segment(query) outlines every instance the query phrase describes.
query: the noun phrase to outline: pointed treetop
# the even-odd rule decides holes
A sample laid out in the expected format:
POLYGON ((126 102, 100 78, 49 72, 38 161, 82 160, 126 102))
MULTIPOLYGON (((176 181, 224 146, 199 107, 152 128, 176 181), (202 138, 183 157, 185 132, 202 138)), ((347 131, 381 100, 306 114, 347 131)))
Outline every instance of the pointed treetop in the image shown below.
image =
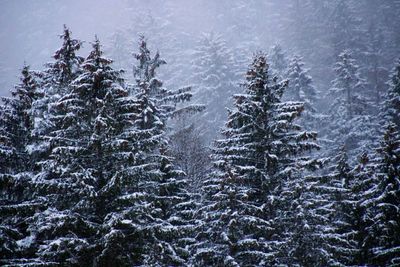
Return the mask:
POLYGON ((283 93, 288 84, 288 80, 278 83, 275 82, 278 81, 274 78, 271 85, 267 85, 271 81, 269 78, 269 66, 265 53, 259 52, 255 54, 253 61, 250 65, 246 74, 246 80, 248 84, 245 86, 248 93, 253 94, 260 97, 264 97, 266 93, 270 98, 271 103, 279 103, 283 93), (267 90, 270 92, 263 92, 267 90))
POLYGON ((269 53, 269 58, 271 61, 272 68, 277 71, 279 75, 284 75, 284 71, 287 67, 288 63, 284 52, 280 44, 276 44, 272 46, 269 53))
POLYGON ((36 90, 38 86, 32 75, 30 70, 30 66, 25 63, 27 62, 24 62, 24 64, 22 68, 21 73, 20 81, 21 83, 15 86, 15 91, 12 92, 12 96, 15 97, 19 97, 20 100, 28 100, 24 98, 28 97, 29 99, 29 103, 31 103, 34 99, 36 94, 36 90))
POLYGON ((139 62, 138 66, 134 68, 134 76, 139 80, 143 80, 148 82, 156 76, 155 70, 162 65, 166 64, 166 61, 160 58, 158 50, 152 59, 149 49, 147 47, 147 40, 142 34, 139 38, 139 52, 134 54, 134 56, 139 62))
POLYGON ((75 55, 75 52, 79 50, 81 48, 82 44, 83 43, 79 40, 73 39, 71 37, 71 32, 68 27, 64 24, 63 34, 59 35, 60 39, 64 40, 63 41, 63 44, 61 48, 56 51, 53 57, 57 60, 64 60, 69 61, 67 60, 72 60, 75 55))
POLYGON ((343 175, 347 175, 350 171, 350 167, 348 163, 348 160, 347 149, 345 145, 343 145, 341 149, 337 158, 337 167, 336 167, 338 172, 343 175))

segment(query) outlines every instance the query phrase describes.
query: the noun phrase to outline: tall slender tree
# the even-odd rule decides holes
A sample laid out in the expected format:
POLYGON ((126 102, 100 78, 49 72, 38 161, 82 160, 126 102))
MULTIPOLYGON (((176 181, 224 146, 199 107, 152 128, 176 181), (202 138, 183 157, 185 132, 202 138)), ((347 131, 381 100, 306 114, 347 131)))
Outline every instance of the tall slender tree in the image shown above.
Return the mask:
POLYGON ((371 196, 373 220, 373 224, 370 228, 375 242, 372 250, 373 256, 370 264, 386 266, 397 266, 400 262, 399 252, 400 250, 400 214, 399 210, 400 202, 400 166, 400 157, 399 153, 400 137, 395 124, 389 122, 387 128, 380 146, 377 150, 379 154, 376 160, 376 185, 370 189, 373 193, 371 196))
POLYGON ((120 72, 112 69, 110 60, 103 57, 99 40, 96 38, 92 45, 92 51, 82 64, 82 73, 68 86, 67 93, 61 96, 53 105, 50 121, 53 126, 51 130, 45 137, 51 145, 51 151, 49 155, 42 163, 43 172, 35 179, 35 186, 38 196, 45 198, 47 210, 37 213, 33 219, 30 230, 31 234, 36 241, 37 251, 37 256, 45 262, 60 262, 72 265, 90 264, 94 249, 93 242, 95 235, 101 228, 104 204, 101 198, 96 198, 113 172, 111 157, 113 137, 119 126, 115 118, 118 114, 116 101, 128 94, 121 86, 120 72))
POLYGON ((188 255, 185 248, 190 240, 190 235, 192 227, 191 211, 195 205, 186 189, 186 178, 183 172, 176 168, 168 155, 167 120, 177 113, 197 109, 193 107, 177 109, 176 104, 180 102, 189 100, 191 96, 189 89, 170 91, 163 87, 162 81, 157 78, 156 72, 160 66, 165 64, 157 52, 152 58, 145 39, 141 38, 139 44, 139 53, 135 54, 138 63, 134 70, 137 94, 132 103, 133 109, 131 115, 130 127, 121 133, 120 140, 129 149, 119 156, 132 159, 106 184, 107 191, 114 195, 110 200, 113 207, 105 217, 104 225, 106 233, 102 241, 103 247, 101 254, 95 259, 98 264, 108 266, 117 263, 121 265, 163 266, 168 265, 184 265, 188 255))
POLYGON ((221 35, 212 33, 202 37, 197 46, 194 52, 194 58, 192 66, 193 72, 192 82, 196 84, 197 89, 195 96, 198 102, 206 105, 206 110, 198 115, 200 123, 208 142, 211 142, 222 127, 225 115, 225 109, 230 106, 228 99, 235 91, 235 78, 236 80, 235 65, 232 56, 232 52, 227 48, 224 40, 221 35))
POLYGON ((204 184, 205 198, 203 207, 200 211, 205 221, 204 227, 198 236, 198 246, 195 250, 193 262, 198 265, 230 266, 283 264, 285 260, 280 257, 278 248, 287 241, 284 231, 284 226, 279 224, 279 217, 289 203, 282 193, 287 182, 300 177, 301 171, 308 167, 315 167, 317 163, 303 155, 303 152, 319 148, 314 142, 316 134, 308 132, 300 132, 301 127, 296 124, 295 120, 301 113, 304 107, 302 103, 296 102, 281 102, 282 95, 287 86, 287 81, 276 83, 269 76, 269 67, 263 54, 257 54, 248 70, 244 86, 245 90, 244 94, 235 95, 235 107, 229 114, 229 118, 223 133, 225 138, 217 141, 214 154, 217 175, 212 175, 204 184))
POLYGON ((388 120, 389 121, 395 124, 398 130, 400 129, 400 118, 399 114, 400 108, 400 58, 396 64, 392 72, 390 81, 389 82, 389 89, 386 95, 382 113, 383 121, 384 125, 388 120))
POLYGON ((31 156, 36 161, 37 169, 40 169, 41 162, 41 158, 47 158, 51 151, 49 140, 42 138, 52 131, 54 126, 51 121, 57 101, 66 94, 70 93, 70 83, 79 76, 82 70, 80 66, 84 59, 76 54, 82 46, 82 41, 72 38, 72 32, 64 25, 63 33, 59 36, 62 41, 61 47, 54 52, 53 61, 45 64, 45 70, 34 73, 39 81, 42 97, 33 102, 33 114, 35 118, 34 127, 32 133, 31 156))
POLYGON ((289 64, 287 76, 288 76, 289 84, 288 88, 284 95, 284 99, 294 101, 303 102, 305 110, 302 115, 301 122, 302 126, 308 129, 314 129, 321 122, 322 116, 318 114, 316 109, 317 99, 317 95, 318 93, 313 84, 313 79, 309 74, 309 70, 305 68, 301 57, 295 55, 291 60, 289 64))
POLYGON ((29 239, 25 239, 28 231, 28 219, 40 205, 40 200, 35 201, 32 196, 31 185, 33 165, 35 163, 29 156, 29 146, 32 141, 32 134, 34 119, 32 112, 32 103, 41 97, 41 95, 38 90, 38 85, 33 76, 28 65, 24 65, 21 72, 20 84, 16 85, 11 98, 2 98, 3 102, 0 108, 0 211, 1 217, 0 222, 1 240, 0 259, 9 259, 4 262, 9 263, 25 256, 24 247, 25 243, 29 243, 29 239))
POLYGON ((327 136, 332 142, 330 146, 334 152, 340 149, 339 145, 344 144, 350 159, 353 162, 356 156, 369 149, 376 140, 377 122, 370 110, 370 106, 371 100, 364 81, 360 76, 359 68, 352 55, 351 51, 346 50, 340 53, 339 60, 335 65, 336 78, 332 82, 332 87, 328 93, 335 99, 332 102, 329 112, 331 124, 328 127, 327 136))

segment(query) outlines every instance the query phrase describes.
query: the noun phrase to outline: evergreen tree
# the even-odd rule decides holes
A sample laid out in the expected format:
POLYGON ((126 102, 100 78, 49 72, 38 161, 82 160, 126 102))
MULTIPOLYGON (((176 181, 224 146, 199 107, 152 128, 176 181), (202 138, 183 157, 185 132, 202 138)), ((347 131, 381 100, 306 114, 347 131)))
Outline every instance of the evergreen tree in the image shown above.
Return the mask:
POLYGON ((352 263, 357 245, 354 239, 355 230, 352 224, 355 218, 353 213, 355 204, 355 200, 353 197, 351 187, 355 180, 350 168, 345 148, 343 148, 336 159, 336 163, 332 171, 328 176, 328 180, 326 184, 328 191, 327 197, 330 203, 329 208, 330 213, 327 231, 325 231, 325 241, 328 245, 331 257, 330 261, 337 265, 351 265, 352 263))
POLYGON ((63 33, 59 36, 62 41, 62 46, 53 54, 54 61, 46 64, 47 69, 45 69, 45 73, 47 74, 45 78, 48 85, 52 87, 51 93, 63 95, 67 89, 67 87, 73 79, 74 80, 78 75, 83 58, 76 54, 78 50, 82 47, 82 42, 76 39, 72 39, 71 35, 71 31, 64 25, 63 33))
POLYGON ((330 145, 332 151, 339 150, 338 144, 344 144, 350 159, 353 161, 356 155, 360 154, 364 151, 368 149, 375 140, 377 127, 375 119, 370 112, 370 101, 364 80, 360 76, 359 68, 352 56, 350 51, 346 50, 339 55, 340 59, 335 65, 336 78, 332 82, 332 87, 329 93, 334 99, 332 102, 329 112, 331 122, 327 131, 327 138, 333 142, 330 145))
POLYGON ((328 194, 324 177, 309 174, 287 182, 288 184, 282 188, 282 198, 286 203, 277 220, 283 231, 283 241, 279 251, 279 263, 296 266, 305 266, 309 265, 316 266, 326 266, 332 263, 332 258, 329 246, 326 242, 326 228, 330 213, 329 212, 331 202, 327 199, 328 194))
POLYGON ((192 68, 194 74, 192 79, 196 86, 197 90, 195 96, 198 102, 206 105, 206 110, 199 115, 200 125, 208 142, 214 139, 219 130, 223 125, 225 110, 229 105, 228 99, 235 91, 234 85, 235 81, 235 67, 231 52, 226 46, 226 44, 221 35, 212 33, 203 37, 199 42, 193 54, 194 58, 192 68))
POLYGON ((372 250, 373 256, 371 264, 382 266, 397 266, 400 262, 399 252, 400 250, 400 214, 399 210, 400 202, 400 183, 399 179, 400 175, 399 171, 400 157, 399 153, 400 137, 395 124, 389 123, 380 146, 377 150, 379 154, 376 160, 376 185, 370 189, 373 193, 370 202, 373 203, 372 209, 373 215, 373 224, 371 228, 374 239, 374 246, 372 250))
POLYGON ((78 77, 81 72, 80 64, 83 62, 83 58, 77 55, 78 52, 82 45, 81 41, 72 38, 70 30, 64 25, 63 33, 59 36, 62 41, 62 46, 54 53, 53 57, 54 61, 45 64, 45 70, 40 72, 35 72, 35 76, 38 78, 40 86, 40 92, 44 96, 34 101, 32 111, 35 118, 34 127, 32 134, 33 139, 30 145, 31 151, 31 156, 36 162, 38 168, 41 164, 41 159, 48 157, 51 149, 48 140, 42 137, 47 135, 52 131, 54 126, 50 119, 55 111, 53 109, 59 99, 70 92, 70 84, 74 79, 78 77))
POLYGON ((385 124, 388 120, 396 125, 397 129, 400 129, 400 118, 399 114, 400 108, 400 58, 394 68, 392 72, 391 79, 389 82, 389 89, 387 93, 386 98, 383 109, 383 117, 385 124))
POLYGON ((286 76, 289 64, 289 63, 284 52, 282 48, 279 44, 275 44, 277 45, 272 46, 269 53, 270 64, 271 66, 271 70, 273 74, 282 79, 282 78, 286 76))
POLYGON ((127 144, 131 148, 125 152, 131 160, 125 164, 124 168, 110 180, 106 187, 110 193, 114 193, 115 197, 110 198, 113 207, 105 218, 104 222, 106 233, 103 239, 103 250, 96 260, 100 266, 110 266, 116 262, 121 265, 157 266, 184 265, 188 254, 185 248, 190 241, 191 225, 191 211, 194 207, 190 195, 186 190, 186 178, 181 170, 175 168, 168 154, 168 143, 166 133, 166 126, 167 120, 176 114, 193 109, 193 107, 177 109, 176 104, 190 99, 189 89, 174 91, 166 90, 156 75, 156 70, 165 63, 157 53, 153 58, 143 37, 140 41, 139 53, 135 54, 138 63, 134 70, 137 94, 133 102, 133 109, 130 126, 120 136, 120 141, 127 144))
POLYGON ((29 243, 29 239, 25 239, 28 226, 27 221, 36 208, 40 207, 40 200, 33 200, 31 193, 32 166, 34 163, 29 156, 28 146, 32 139, 32 134, 34 119, 32 115, 32 103, 41 96, 38 90, 38 85, 31 72, 28 65, 24 65, 21 74, 20 82, 12 93, 12 98, 2 98, 3 102, 0 108, 0 218, 1 245, 0 252, 0 259, 7 259, 4 263, 10 263, 23 257, 25 244, 29 243))
MULTIPOLYGON (((158 75, 169 88, 180 88, 191 82, 186 79, 190 76, 190 66, 186 63, 190 61, 190 52, 191 48, 194 44, 194 38, 185 31, 188 31, 179 24, 174 23, 174 13, 178 8, 177 3, 169 2, 157 4, 161 9, 162 15, 157 14, 155 10, 145 9, 140 9, 135 12, 131 19, 131 26, 126 30, 128 38, 142 36, 146 36, 148 43, 150 49, 161 51, 165 60, 168 64, 164 66, 158 75)), ((126 68, 129 69, 135 63, 131 60, 126 68)))
POLYGON ((373 242, 373 237, 370 232, 370 228, 373 223, 373 213, 371 213, 371 194, 373 193, 370 189, 375 183, 374 175, 375 171, 375 167, 368 154, 369 153, 364 153, 360 156, 358 165, 351 171, 354 178, 354 182, 351 187, 354 203, 353 210, 351 213, 353 219, 352 224, 353 231, 352 238, 355 242, 357 249, 353 250, 352 263, 354 265, 367 265, 372 257, 371 249, 373 242))
POLYGON ((115 175, 111 158, 113 136, 120 126, 115 118, 118 114, 117 103, 118 99, 128 94, 121 86, 120 72, 113 70, 110 66, 111 60, 102 57, 100 43, 96 37, 91 53, 82 64, 82 72, 70 85, 66 94, 61 97, 54 104, 50 119, 53 128, 45 138, 51 143, 51 154, 42 163, 43 172, 38 175, 35 181, 35 186, 38 196, 45 198, 47 209, 36 214, 31 223, 30 234, 36 240, 37 256, 44 262, 63 263, 71 265, 88 265, 92 263, 93 251, 96 244, 93 240, 100 229, 105 203, 101 203, 102 198, 97 197, 111 175, 115 175))
POLYGON ((24 65, 22 70, 20 79, 21 83, 17 85, 12 93, 13 98, 1 98, 4 103, 2 107, 1 128, 2 149, 1 151, 5 155, 1 157, 4 161, 0 170, 2 171, 8 171, 11 173, 21 172, 29 168, 30 164, 28 154, 26 150, 27 145, 31 142, 31 133, 34 124, 34 120, 31 111, 33 102, 40 97, 38 90, 38 85, 27 65, 24 65))
POLYGON ((289 85, 287 91, 285 92, 284 99, 287 99, 293 101, 303 102, 305 110, 302 114, 302 125, 307 129, 315 129, 322 117, 317 114, 315 107, 317 99, 317 92, 314 87, 312 77, 308 74, 308 70, 304 68, 304 64, 301 57, 295 55, 291 60, 289 64, 288 71, 288 75, 289 85))
POLYGON ((304 109, 303 104, 298 102, 281 102, 282 95, 287 86, 287 81, 276 83, 269 76, 269 67, 263 54, 258 54, 247 72, 244 94, 235 95, 235 109, 229 113, 229 118, 223 133, 225 138, 216 142, 215 154, 217 173, 205 181, 203 189, 205 196, 203 207, 200 212, 204 221, 204 225, 198 236, 198 244, 193 259, 195 265, 231 266, 285 264, 284 253, 278 249, 290 239, 285 230, 287 224, 280 225, 279 217, 289 206, 289 199, 284 196, 283 191, 291 191, 284 185, 289 181, 299 179, 302 169, 315 167, 319 164, 302 154, 319 147, 313 142, 317 134, 308 132, 301 132, 301 128, 294 121, 304 109))

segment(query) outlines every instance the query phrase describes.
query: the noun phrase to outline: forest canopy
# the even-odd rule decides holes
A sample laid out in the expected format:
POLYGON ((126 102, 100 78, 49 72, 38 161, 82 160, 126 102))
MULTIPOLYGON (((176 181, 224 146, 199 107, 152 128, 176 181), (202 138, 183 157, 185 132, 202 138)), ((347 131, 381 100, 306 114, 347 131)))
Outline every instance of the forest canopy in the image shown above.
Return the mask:
POLYGON ((125 17, 109 19, 118 29, 102 28, 105 18, 98 22, 90 40, 82 41, 75 32, 87 32, 89 25, 75 25, 84 17, 99 21, 109 3, 83 1, 77 10, 63 1, 41 0, 24 4, 4 1, 0 5, 10 11, 6 18, 30 9, 26 16, 19 16, 15 29, 4 28, 11 22, 0 18, 1 37, 8 36, 0 47, 4 60, 0 64, 0 201, 0 265, 9 266, 362 266, 399 266, 400 260, 400 57, 400 1, 319 1, 315 0, 255 1, 118 1, 109 10, 118 9, 125 17), (12 87, 9 75, 17 55, 39 45, 46 54, 48 63, 42 63, 42 55, 25 54, 24 59, 31 59, 20 66, 19 81, 12 87), (52 44, 58 41, 59 48, 49 53, 51 45, 34 39, 53 27, 43 22, 44 17, 57 22, 59 35, 46 34, 52 44), (76 12, 77 18, 70 24, 52 16, 76 12), (20 44, 10 49, 17 36, 23 36, 20 44), (103 12, 90 15, 86 9, 103 12))

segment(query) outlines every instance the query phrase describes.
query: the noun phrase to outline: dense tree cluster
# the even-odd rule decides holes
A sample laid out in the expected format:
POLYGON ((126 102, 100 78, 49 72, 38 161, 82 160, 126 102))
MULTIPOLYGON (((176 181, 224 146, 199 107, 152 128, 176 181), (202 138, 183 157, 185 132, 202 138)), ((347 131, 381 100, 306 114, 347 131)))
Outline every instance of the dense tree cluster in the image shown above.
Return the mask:
MULTIPOLYGON (((131 74, 115 69, 112 60, 104 56, 102 45, 96 36, 86 57, 78 56, 82 42, 73 38, 67 26, 61 35, 62 45, 42 71, 31 71, 28 65, 23 65, 20 81, 9 98, 4 97, 0 106, 0 264, 7 266, 332 266, 396 266, 400 264, 400 74, 400 60, 396 64, 385 91, 379 70, 381 54, 374 46, 352 52, 347 48, 356 46, 357 21, 352 21, 353 31, 344 31, 343 27, 353 18, 346 1, 337 1, 337 14, 348 14, 337 19, 331 36, 336 60, 333 69, 334 77, 328 94, 333 97, 328 113, 318 112, 322 97, 300 55, 289 59, 280 45, 272 47, 269 57, 262 52, 255 53, 239 86, 240 63, 219 34, 205 35, 193 51, 189 78, 197 87, 193 94, 189 86, 174 90, 166 89, 158 73, 167 62, 158 53, 152 54, 145 38, 141 37, 132 59, 131 74), (220 132, 219 122, 225 120, 221 114, 226 106, 229 110, 225 125, 220 132), (325 142, 318 141, 316 129, 320 129, 325 142), (359 55, 368 50, 367 62, 359 55)), ((128 64, 126 52, 131 48, 118 46, 115 56, 125 60, 121 65, 128 64)), ((169 79, 177 83, 172 70, 177 66, 168 69, 169 79)))

